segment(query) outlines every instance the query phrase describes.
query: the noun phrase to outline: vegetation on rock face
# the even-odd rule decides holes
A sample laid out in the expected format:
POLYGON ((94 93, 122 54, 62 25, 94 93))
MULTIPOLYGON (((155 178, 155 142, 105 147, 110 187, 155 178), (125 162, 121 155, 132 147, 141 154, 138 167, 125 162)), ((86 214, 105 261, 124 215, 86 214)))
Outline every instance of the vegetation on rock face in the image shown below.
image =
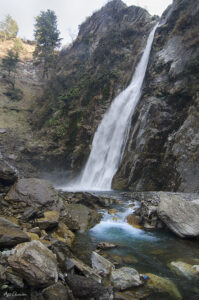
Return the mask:
POLYGON ((7 55, 2 59, 2 63, 1 65, 3 69, 4 73, 4 76, 8 84, 8 86, 7 90, 5 94, 11 98, 13 100, 19 100, 21 99, 23 94, 21 90, 17 88, 15 88, 16 75, 17 71, 17 65, 19 61, 19 52, 13 49, 15 48, 8 50, 7 55))
POLYGON ((40 15, 36 17, 35 29, 34 36, 35 34, 36 46, 34 53, 34 56, 37 61, 43 63, 44 70, 43 71, 43 76, 47 76, 48 78, 48 72, 49 68, 53 66, 55 58, 55 49, 59 47, 60 47, 60 43, 61 39, 59 38, 59 34, 60 34, 57 28, 57 18, 54 12, 54 11, 49 10, 45 11, 41 11, 40 15))
POLYGON ((0 39, 5 40, 11 39, 16 37, 18 32, 18 25, 16 21, 9 15, 7 15, 4 20, 5 21, 0 22, 0 39))

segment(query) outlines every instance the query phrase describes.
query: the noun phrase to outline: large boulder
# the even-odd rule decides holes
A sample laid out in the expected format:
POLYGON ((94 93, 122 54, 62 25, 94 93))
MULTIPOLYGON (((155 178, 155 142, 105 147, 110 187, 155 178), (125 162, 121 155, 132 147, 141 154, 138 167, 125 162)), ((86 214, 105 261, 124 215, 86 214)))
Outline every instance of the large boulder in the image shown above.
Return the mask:
POLYGON ((10 212, 13 214, 21 214, 25 220, 33 217, 41 216, 44 211, 51 210, 60 210, 62 207, 62 203, 59 199, 58 194, 49 181, 43 179, 31 178, 26 179, 20 179, 13 185, 8 193, 5 198, 6 201, 12 211, 10 212))
POLYGON ((104 287, 99 283, 91 279, 86 278, 82 276, 76 275, 68 274, 66 278, 67 282, 73 293, 73 295, 79 299, 94 299, 99 300, 101 299, 105 300, 109 300, 113 299, 111 288, 110 290, 104 287))
POLYGON ((21 244, 16 246, 15 249, 14 254, 8 258, 9 265, 16 271, 19 276, 26 280, 29 285, 35 287, 43 287, 48 286, 56 282, 58 278, 57 264, 56 257, 48 248, 44 246, 41 242, 35 240, 30 242, 21 244))
POLYGON ((177 197, 184 200, 189 201, 199 199, 199 194, 193 193, 182 193, 164 192, 160 191, 162 192, 135 192, 131 193, 131 198, 136 200, 140 202, 140 207, 135 210, 135 214, 140 217, 139 222, 139 224, 143 225, 146 229, 150 229, 161 228, 165 226, 162 221, 158 215, 157 211, 159 203, 163 200, 167 198, 171 198, 172 199, 177 197))
POLYGON ((197 237, 199 234, 199 200, 188 201, 177 195, 162 195, 161 200, 158 206, 157 212, 159 217, 168 227, 170 229, 179 237, 184 238, 197 237))
POLYGON ((169 264, 170 269, 176 273, 178 275, 187 277, 189 279, 193 279, 194 277, 198 279, 199 277, 199 270, 198 265, 193 265, 180 261, 174 261, 169 264))
POLYGON ((81 204, 65 204, 65 212, 64 223, 72 230, 74 230, 82 233, 86 231, 100 221, 101 217, 101 215, 92 209, 89 208, 81 204))
POLYGON ((174 299, 182 299, 182 297, 178 289, 174 283, 170 280, 166 278, 155 275, 156 274, 147 273, 148 278, 147 283, 147 287, 151 289, 153 291, 166 293, 174 299))
POLYGON ((10 247, 14 246, 20 243, 26 242, 30 240, 29 236, 21 230, 19 226, 11 222, 4 218, 0 217, 0 246, 1 248, 10 247))
POLYGON ((135 269, 127 267, 122 267, 122 268, 112 271, 110 279, 111 279, 111 282, 114 287, 119 290, 124 290, 128 288, 134 287, 142 285, 142 282, 139 274, 135 269))

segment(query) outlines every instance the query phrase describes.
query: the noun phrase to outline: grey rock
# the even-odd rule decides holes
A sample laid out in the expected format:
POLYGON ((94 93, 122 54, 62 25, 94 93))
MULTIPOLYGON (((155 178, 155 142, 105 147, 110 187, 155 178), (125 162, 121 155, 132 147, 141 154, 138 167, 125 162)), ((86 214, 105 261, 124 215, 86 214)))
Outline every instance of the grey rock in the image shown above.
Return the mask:
POLYGON ((9 265, 13 268, 13 270, 31 286, 38 287, 43 287, 48 286, 56 282, 58 278, 58 274, 56 256, 46 247, 42 243, 35 240, 28 243, 24 243, 19 245, 15 247, 15 251, 13 255, 8 258, 9 265))
POLYGON ((20 243, 26 242, 30 240, 29 236, 21 230, 19 226, 11 222, 4 218, 0 217, 0 247, 3 248, 14 246, 20 243))
POLYGON ((113 286, 115 288, 119 290, 124 290, 128 288, 134 287, 142 285, 142 282, 139 274, 135 269, 127 267, 122 267, 122 268, 112 271, 110 279, 113 286))
POLYGON ((92 209, 89 208, 84 205, 80 204, 65 204, 65 210, 64 223, 72 230, 78 231, 82 233, 84 232, 95 225, 95 224, 99 222, 101 218, 101 215, 92 209))
MULTIPOLYGON (((71 257, 71 253, 68 246, 64 242, 60 241, 55 241, 57 242, 52 242, 51 247, 50 245, 50 250, 52 250, 55 255, 56 253, 56 256, 58 264, 59 269, 64 273, 68 271, 67 259, 71 257)), ((72 264, 73 266, 75 265, 73 264, 72 264)))
POLYGON ((57 193, 50 182, 46 180, 42 179, 34 178, 29 178, 25 179, 19 179, 11 188, 6 197, 6 200, 10 207, 17 211, 18 210, 20 211, 22 204, 25 210, 24 215, 24 219, 30 218, 34 215, 41 215, 42 211, 53 210, 61 210, 62 206, 62 202, 59 198, 57 193), (28 210, 27 208, 32 208, 28 210))
POLYGON ((91 258, 92 264, 92 268, 97 271, 96 272, 102 276, 108 276, 115 268, 115 266, 109 261, 97 253, 96 252, 92 252, 92 256, 91 258))
POLYGON ((93 269, 80 260, 76 258, 73 257, 73 258, 68 259, 68 264, 71 263, 82 273, 88 278, 91 278, 99 283, 101 283, 102 280, 100 275, 93 269))
POLYGON ((106 249, 112 249, 117 247, 117 245, 112 243, 106 242, 99 242, 97 245, 97 249, 105 250, 106 249))
POLYGON ((167 226, 171 230, 177 235, 182 238, 198 237, 199 233, 199 200, 187 201, 179 196, 175 195, 165 196, 167 195, 162 195, 160 205, 159 203, 157 212, 159 217, 167 226))
POLYGON ((162 192, 133 192, 132 194, 131 192, 131 197, 136 200, 141 202, 139 208, 134 212, 140 217, 141 221, 141 224, 143 224, 145 228, 153 229, 157 228, 161 228, 165 226, 161 219, 159 217, 157 211, 158 206, 161 200, 162 199, 175 197, 179 197, 184 200, 189 201, 194 200, 199 198, 199 194, 189 193, 182 193, 162 192))
POLYGON ((78 298, 83 299, 109 300, 113 299, 112 296, 112 290, 104 287, 102 285, 91 279, 86 278, 82 276, 76 275, 68 274, 66 278, 66 280, 73 293, 74 296, 78 298))
POLYGON ((46 230, 47 229, 51 229, 57 226, 58 226, 60 214, 59 211, 45 211, 44 213, 44 217, 42 218, 37 219, 36 222, 40 229, 46 230))
POLYGON ((68 288, 59 282, 58 282, 46 288, 42 291, 42 295, 44 299, 45 300, 67 300, 71 299, 68 294, 70 293, 68 288))
POLYGON ((188 277, 186 278, 191 279, 195 278, 198 279, 199 277, 199 270, 197 265, 193 265, 180 261, 172 261, 169 265, 170 269, 176 273, 178 275, 188 277))
POLYGON ((8 281, 12 284, 17 288, 23 289, 22 288, 24 287, 24 283, 22 278, 17 275, 7 271, 6 273, 6 277, 7 281, 8 281))

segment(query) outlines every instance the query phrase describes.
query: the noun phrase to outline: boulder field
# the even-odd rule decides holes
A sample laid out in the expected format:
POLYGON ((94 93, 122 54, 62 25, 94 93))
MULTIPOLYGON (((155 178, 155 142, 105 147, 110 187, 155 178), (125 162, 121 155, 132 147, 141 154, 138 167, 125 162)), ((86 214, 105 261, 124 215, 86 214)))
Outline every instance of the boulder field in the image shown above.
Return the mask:
MULTIPOLYGON (((83 233, 100 221, 100 214, 95 211, 106 207, 109 212, 113 203, 117 204, 118 200, 94 196, 88 193, 67 193, 56 191, 48 180, 33 178, 23 178, 16 181, 7 193, 1 194, 0 223, 0 292, 2 296, 11 293, 25 294, 26 300, 35 297, 42 300, 55 298, 61 299, 123 299, 126 293, 132 293, 137 300, 134 288, 142 290, 148 295, 155 293, 165 293, 177 299, 182 299, 176 286, 166 278, 162 278, 154 274, 141 275, 136 269, 115 264, 103 257, 103 249, 113 249, 118 246, 107 242, 97 244, 95 249, 90 252, 90 265, 76 257, 73 251, 73 245, 76 234, 83 233), (95 206, 95 210, 91 206, 91 202, 95 206)), ((165 202, 172 197, 179 199, 179 195, 162 193, 152 193, 154 200, 158 204, 156 208, 157 218, 159 218, 158 212, 161 207, 161 201, 165 202)), ((140 212, 145 199, 149 199, 149 194, 131 193, 132 199, 139 198, 141 202, 140 212)), ((197 277, 198 266, 190 266, 190 271, 197 277)), ((180 267, 178 262, 172 262, 171 267, 177 272, 180 267)), ((194 200, 196 195, 192 196, 188 204, 198 202, 194 200)))

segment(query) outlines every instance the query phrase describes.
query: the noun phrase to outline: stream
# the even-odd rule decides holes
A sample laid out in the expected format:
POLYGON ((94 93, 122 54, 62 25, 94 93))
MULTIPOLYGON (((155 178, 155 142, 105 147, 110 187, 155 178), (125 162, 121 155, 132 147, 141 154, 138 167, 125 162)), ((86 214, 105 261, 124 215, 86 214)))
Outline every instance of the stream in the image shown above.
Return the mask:
MULTIPOLYGON (((78 234, 76 240, 74 247, 80 256, 95 249, 99 241, 107 241, 119 245, 115 249, 103 250, 103 254, 109 259, 111 258, 118 262, 118 266, 127 266, 135 268, 140 274, 151 273, 170 279, 176 285, 180 292, 183 300, 194 300, 199 299, 199 289, 198 282, 193 279, 186 276, 186 274, 178 275, 169 268, 169 263, 173 261, 180 261, 189 263, 194 265, 199 264, 199 243, 195 240, 184 240, 177 237, 170 232, 164 229, 158 230, 145 230, 133 227, 127 223, 126 216, 133 213, 136 207, 140 205, 137 201, 129 200, 128 193, 112 191, 113 192, 97 192, 94 194, 103 196, 112 197, 120 201, 120 204, 114 205, 110 208, 118 210, 110 215, 106 209, 101 211, 103 215, 101 222, 94 227, 86 234, 78 234)), ((154 294, 146 299, 176 299, 171 296, 166 295, 157 296, 154 294)))

